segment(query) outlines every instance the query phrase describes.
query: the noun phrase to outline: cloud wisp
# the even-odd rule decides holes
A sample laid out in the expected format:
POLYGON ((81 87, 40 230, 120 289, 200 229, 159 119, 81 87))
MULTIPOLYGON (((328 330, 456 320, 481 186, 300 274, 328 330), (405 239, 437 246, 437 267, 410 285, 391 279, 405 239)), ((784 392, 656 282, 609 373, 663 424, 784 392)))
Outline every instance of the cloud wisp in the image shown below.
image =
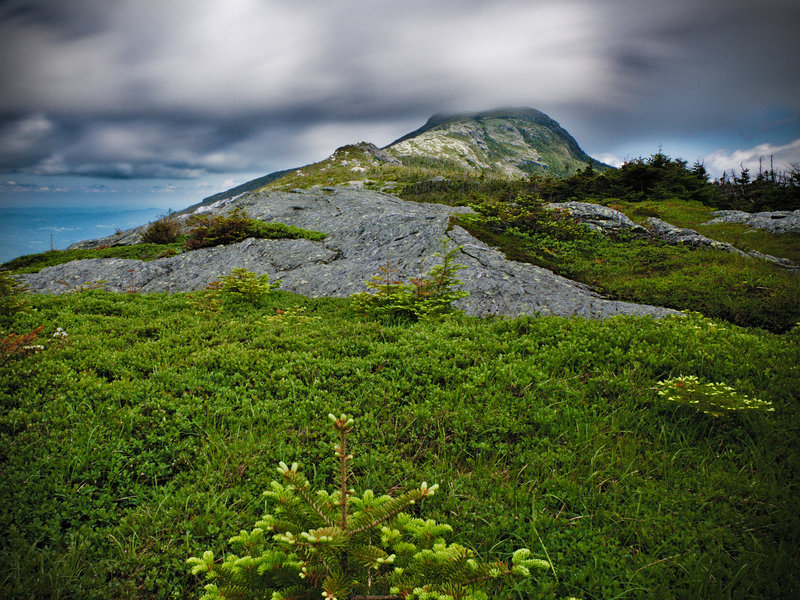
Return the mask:
POLYGON ((796 32, 800 11, 790 0, 763 0, 757 7, 744 0, 640 2, 633 8, 624 0, 565 0, 559 3, 524 0, 429 2, 423 0, 321 3, 316 0, 233 0, 221 4, 212 0, 120 0, 112 3, 93 0, 8 0, 0 5, 0 170, 10 173, 130 178, 197 178, 209 173, 267 172, 324 158, 338 145, 364 139, 383 145, 416 127, 434 112, 490 109, 497 106, 528 105, 552 114, 592 153, 616 153, 631 143, 681 137, 706 138, 711 150, 730 143, 785 145, 800 135, 797 120, 782 128, 772 125, 800 113, 800 83, 791 76, 793 57, 800 53, 796 32), (747 138, 760 129, 766 137, 760 141, 747 138))
POLYGON ((727 174, 731 175, 731 169, 740 172, 746 169, 753 175, 770 170, 778 172, 788 172, 800 169, 800 137, 788 144, 778 145, 767 143, 758 145, 748 149, 741 149, 732 151, 723 149, 715 151, 706 156, 705 164, 710 172, 718 175, 727 170, 727 174))

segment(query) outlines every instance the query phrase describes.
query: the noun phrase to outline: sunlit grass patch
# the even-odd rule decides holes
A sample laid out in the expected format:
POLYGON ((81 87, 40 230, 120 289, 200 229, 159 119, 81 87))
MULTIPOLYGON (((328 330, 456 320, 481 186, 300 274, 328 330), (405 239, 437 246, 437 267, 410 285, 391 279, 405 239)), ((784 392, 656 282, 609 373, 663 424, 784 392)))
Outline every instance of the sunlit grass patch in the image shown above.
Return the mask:
POLYGON ((692 407, 705 413, 715 416, 721 416, 730 412, 745 410, 755 410, 769 412, 774 411, 772 403, 755 398, 739 392, 724 382, 709 382, 700 380, 697 376, 687 375, 673 378, 659 382, 656 386, 659 396, 670 402, 692 407))

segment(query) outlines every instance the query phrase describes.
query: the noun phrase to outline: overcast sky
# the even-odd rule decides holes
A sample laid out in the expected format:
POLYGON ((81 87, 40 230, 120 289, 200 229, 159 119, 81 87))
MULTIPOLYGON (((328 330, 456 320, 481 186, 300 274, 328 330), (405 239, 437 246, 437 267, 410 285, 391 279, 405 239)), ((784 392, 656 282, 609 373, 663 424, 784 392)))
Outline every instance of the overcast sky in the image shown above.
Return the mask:
POLYGON ((0 0, 0 195, 23 189, 40 189, 42 195, 67 190, 179 191, 200 197, 263 174, 320 160, 342 144, 366 140, 382 146, 418 127, 435 112, 482 110, 504 106, 529 106, 544 111, 566 128, 589 154, 608 163, 662 151, 691 162, 701 158, 714 173, 773 156, 777 167, 800 162, 800 4, 795 0, 452 0, 0 0))

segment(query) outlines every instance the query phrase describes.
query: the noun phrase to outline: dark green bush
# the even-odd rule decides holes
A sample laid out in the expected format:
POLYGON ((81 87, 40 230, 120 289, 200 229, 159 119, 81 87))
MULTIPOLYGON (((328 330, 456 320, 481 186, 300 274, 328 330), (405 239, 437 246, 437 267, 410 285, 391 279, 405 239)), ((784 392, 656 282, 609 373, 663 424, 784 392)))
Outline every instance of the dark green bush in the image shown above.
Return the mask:
POLYGON ((186 241, 186 248, 190 250, 207 247, 237 243, 249 238, 284 239, 293 239, 304 238, 318 241, 325 238, 326 234, 279 223, 267 223, 251 218, 242 209, 236 209, 225 215, 194 215, 189 219, 188 224, 193 227, 186 241))
POLYGON ((575 220, 568 212, 548 209, 540 197, 527 194, 519 194, 513 202, 491 202, 476 206, 476 210, 483 216, 479 220, 482 226, 498 233, 513 229, 525 234, 543 234, 557 240, 567 240, 582 239, 591 236, 590 230, 584 225, 575 220))
POLYGON ((178 220, 172 212, 169 212, 157 220, 151 223, 142 235, 142 242, 156 244, 170 244, 176 241, 180 233, 180 225, 178 220))
POLYGON ((26 286, 18 281, 10 274, 6 271, 0 271, 0 324, 6 324, 16 312, 23 309, 28 303, 20 297, 26 289, 26 286))

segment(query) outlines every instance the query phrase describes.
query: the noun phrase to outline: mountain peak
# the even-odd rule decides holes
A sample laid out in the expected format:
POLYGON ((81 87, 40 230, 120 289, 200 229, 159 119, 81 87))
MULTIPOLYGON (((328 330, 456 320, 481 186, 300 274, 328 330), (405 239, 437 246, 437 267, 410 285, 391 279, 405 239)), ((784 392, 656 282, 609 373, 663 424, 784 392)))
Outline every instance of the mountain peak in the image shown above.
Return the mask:
POLYGON ((403 162, 437 161, 453 168, 471 171, 490 172, 509 177, 526 177, 535 172, 546 172, 553 175, 563 176, 589 165, 601 169, 609 167, 588 156, 579 146, 573 137, 554 120, 541 111, 528 107, 507 107, 471 113, 436 113, 423 126, 391 143, 384 148, 403 162))
POLYGON ((422 127, 405 135, 391 143, 388 147, 450 122, 469 120, 479 120, 488 118, 509 119, 519 118, 545 122, 558 126, 557 122, 541 111, 528 107, 503 107, 485 111, 471 112, 444 112, 436 113, 428 119, 422 127))

